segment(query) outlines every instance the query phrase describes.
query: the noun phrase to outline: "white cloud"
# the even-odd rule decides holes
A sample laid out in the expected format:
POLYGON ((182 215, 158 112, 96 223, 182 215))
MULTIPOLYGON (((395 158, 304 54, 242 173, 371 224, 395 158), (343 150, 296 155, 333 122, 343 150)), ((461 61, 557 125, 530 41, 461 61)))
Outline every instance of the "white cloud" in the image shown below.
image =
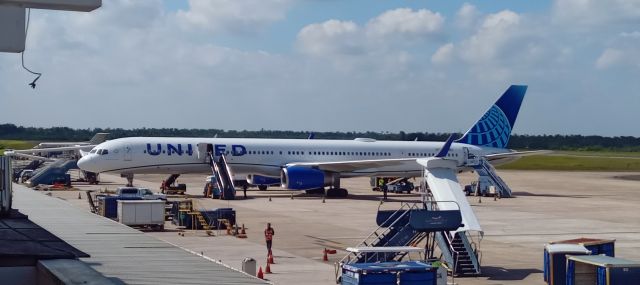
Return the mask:
POLYGON ((640 31, 635 31, 631 32, 624 32, 620 33, 620 36, 625 38, 629 38, 640 39, 640 31))
POLYGON ((610 42, 595 62, 596 67, 601 70, 609 68, 626 66, 631 67, 640 68, 640 49, 637 48, 640 46, 640 32, 630 32, 632 33, 623 32, 614 40, 610 42))
POLYGON ((265 25, 284 19, 287 11, 291 4, 291 0, 247 0, 243 1, 233 0, 189 0, 189 9, 185 11, 180 11, 176 14, 180 24, 216 32, 223 31, 250 33, 254 33, 263 29, 265 25))
MULTIPOLYGON (((531 86, 517 126, 519 133, 580 132, 616 135, 638 135, 636 128, 607 119, 595 125, 617 127, 597 129, 588 114, 592 111, 603 112, 601 118, 620 118, 623 114, 632 119, 633 109, 640 102, 632 91, 640 89, 640 31, 632 24, 634 4, 621 1, 557 1, 549 10, 530 13, 514 4, 512 9, 484 15, 468 3, 447 15, 424 9, 393 9, 363 20, 354 20, 347 13, 342 20, 308 22, 298 16, 287 18, 290 7, 306 2, 240 0, 203 2, 191 1, 189 8, 176 12, 163 9, 165 1, 109 0, 97 12, 83 13, 33 10, 25 60, 30 68, 44 73, 34 91, 26 85, 34 78, 20 68, 20 55, 0 54, 0 121, 39 126, 61 125, 76 127, 195 127, 233 129, 356 130, 381 130, 462 131, 482 113, 476 106, 486 106, 510 83, 523 83, 531 86), (407 102, 401 121, 379 115, 380 106, 390 106, 399 102, 407 102), (556 9, 558 3, 587 4, 579 13, 560 21, 556 9), (305 27, 296 32, 267 38, 261 32, 272 32, 264 28, 277 21, 286 21, 276 30, 290 33, 292 27, 305 27), (425 126, 424 121, 437 121, 458 107, 463 115, 434 126, 425 126), (602 93, 617 99, 607 101, 609 108, 601 108, 602 93), (260 51, 266 46, 276 46, 277 53, 260 51), (51 109, 72 111, 49 116, 51 109), (584 27, 589 33, 573 32, 576 27, 584 27), (330 112, 339 116, 309 115, 330 112), (23 112, 22 105, 29 106, 30 112, 23 112), (298 53, 287 49, 294 44, 298 53), (438 109, 428 102, 438 102, 438 109), (239 117, 237 105, 243 108, 239 117)), ((314 17, 332 16, 320 9, 312 11, 314 17)), ((313 9, 326 5, 316 0, 313 9)))
POLYGON ((318 56, 352 55, 352 56, 372 54, 389 53, 395 54, 397 50, 417 42, 422 41, 441 32, 445 18, 438 14, 425 9, 415 10, 401 8, 387 11, 367 22, 363 27, 351 21, 330 20, 320 23, 310 24, 301 29, 297 36, 297 45, 300 51, 307 54, 318 56))
POLYGON ((516 36, 518 27, 521 19, 520 15, 510 10, 504 10, 497 13, 486 16, 476 33, 462 43, 461 57, 469 62, 474 63, 488 62, 493 60, 504 51, 505 46, 516 36))
POLYGON ((445 20, 443 16, 437 13, 424 9, 414 11, 407 8, 398 9, 387 11, 368 22, 366 26, 366 32, 371 37, 386 37, 395 35, 399 35, 407 37, 422 37, 439 32, 442 28, 445 20))
POLYGON ((601 69, 603 69, 620 63, 624 58, 624 54, 622 51, 615 49, 609 48, 604 51, 603 52, 597 60, 596 62, 596 66, 601 69))
POLYGON ((439 48, 436 52, 432 55, 431 60, 434 64, 444 64, 449 63, 452 59, 454 52, 454 47, 453 43, 447 43, 439 48))
POLYGON ((461 7, 456 14, 456 23, 459 27, 464 28, 468 28, 473 26, 477 20, 479 15, 479 12, 475 6, 469 3, 464 3, 461 7))
POLYGON ((640 1, 634 0, 609 0, 605 1, 599 0, 555 0, 553 6, 553 15, 555 20, 565 24, 567 28, 574 29, 582 29, 587 30, 595 26, 612 23, 617 23, 628 22, 637 24, 640 16, 640 1))
POLYGON ((299 49, 308 54, 319 56, 337 54, 353 54, 361 52, 362 41, 359 32, 360 28, 355 23, 350 21, 329 20, 323 23, 307 25, 298 33, 297 39, 299 49))

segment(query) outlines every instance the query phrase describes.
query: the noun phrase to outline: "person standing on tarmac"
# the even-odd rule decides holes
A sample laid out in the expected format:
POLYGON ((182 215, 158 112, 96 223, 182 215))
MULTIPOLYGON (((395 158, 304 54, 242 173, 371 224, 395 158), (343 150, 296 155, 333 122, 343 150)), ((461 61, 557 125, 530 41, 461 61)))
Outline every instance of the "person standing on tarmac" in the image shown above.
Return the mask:
POLYGON ((268 256, 272 254, 272 249, 271 251, 273 236, 275 235, 275 231, 274 230, 271 226, 271 223, 267 223, 267 227, 264 232, 265 236, 266 244, 268 252, 268 256))

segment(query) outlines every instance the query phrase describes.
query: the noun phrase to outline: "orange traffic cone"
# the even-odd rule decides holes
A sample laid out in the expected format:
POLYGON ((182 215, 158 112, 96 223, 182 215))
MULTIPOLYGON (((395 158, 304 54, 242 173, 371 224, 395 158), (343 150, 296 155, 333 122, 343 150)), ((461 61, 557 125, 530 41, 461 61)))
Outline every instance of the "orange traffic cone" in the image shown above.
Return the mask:
POLYGON ((323 256, 323 261, 327 262, 328 260, 327 249, 325 248, 323 252, 324 253, 323 256))
POLYGON ((273 255, 270 253, 268 256, 267 260, 267 264, 272 264, 276 263, 274 261, 273 255))
POLYGON ((257 278, 262 279, 264 279, 264 276, 263 271, 261 266, 260 265, 259 270, 257 274, 257 278))
POLYGON ((267 274, 271 274, 272 273, 270 269, 270 265, 268 262, 265 269, 265 273, 267 274))

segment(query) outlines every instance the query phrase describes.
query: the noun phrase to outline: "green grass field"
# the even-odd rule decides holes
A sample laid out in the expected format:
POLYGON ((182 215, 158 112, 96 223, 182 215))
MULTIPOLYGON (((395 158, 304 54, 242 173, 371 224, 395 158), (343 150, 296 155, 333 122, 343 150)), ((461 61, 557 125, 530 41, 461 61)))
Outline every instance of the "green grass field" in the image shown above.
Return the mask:
POLYGON ((4 155, 4 150, 7 149, 26 149, 31 148, 38 144, 35 142, 30 141, 10 140, 0 140, 0 155, 4 155))
POLYGON ((540 155, 523 157, 517 161, 503 165, 498 166, 497 169, 522 170, 547 170, 570 171, 640 171, 640 153, 634 152, 603 152, 573 151, 569 152, 561 151, 545 155, 540 155))

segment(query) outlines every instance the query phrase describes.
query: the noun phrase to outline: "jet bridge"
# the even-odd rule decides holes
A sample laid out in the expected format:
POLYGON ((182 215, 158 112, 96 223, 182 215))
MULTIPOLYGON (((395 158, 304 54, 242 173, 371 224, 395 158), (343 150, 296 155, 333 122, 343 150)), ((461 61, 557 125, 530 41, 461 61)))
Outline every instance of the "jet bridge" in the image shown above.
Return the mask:
MULTIPOLYGON (((459 275, 477 275, 481 273, 480 268, 480 260, 479 243, 482 239, 483 231, 457 179, 456 173, 457 165, 456 161, 433 157, 433 158, 418 159, 417 162, 424 166, 423 183, 427 183, 430 189, 430 193, 423 192, 423 198, 426 206, 432 210, 460 210, 463 226, 451 231, 444 231, 436 233, 436 240, 443 255, 444 260, 452 266, 454 274, 459 275), (477 233, 477 244, 473 240, 473 236, 477 233), (456 204, 448 203, 443 201, 455 201, 456 204)), ((425 190, 428 187, 420 187, 425 190)))

